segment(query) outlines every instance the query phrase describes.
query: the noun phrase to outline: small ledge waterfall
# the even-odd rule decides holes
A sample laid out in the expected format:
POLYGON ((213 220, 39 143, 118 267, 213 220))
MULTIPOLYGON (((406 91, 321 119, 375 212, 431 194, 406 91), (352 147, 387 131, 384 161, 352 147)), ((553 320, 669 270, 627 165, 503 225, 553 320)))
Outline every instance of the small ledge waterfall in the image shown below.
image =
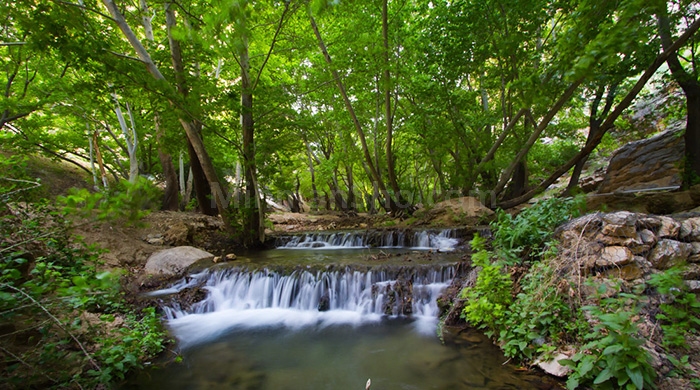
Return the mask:
POLYGON ((455 229, 445 229, 437 231, 388 230, 386 231, 376 230, 345 232, 318 232, 276 237, 275 246, 280 249, 341 249, 374 247, 383 248, 408 248, 420 250, 427 250, 432 249, 444 251, 453 251, 460 243, 455 229))
POLYGON ((427 333, 434 332, 438 311, 436 300, 455 276, 457 267, 453 264, 415 267, 371 268, 364 270, 354 270, 349 267, 341 270, 311 272, 307 270, 298 270, 286 276, 269 270, 252 270, 232 269, 194 275, 190 279, 172 287, 166 292, 172 292, 199 284, 208 292, 207 297, 185 311, 176 304, 165 308, 169 324, 183 346, 193 345, 213 338, 229 330, 265 327, 277 327, 298 328, 310 326, 323 327, 334 325, 357 325, 379 321, 383 318, 406 318, 412 320, 418 330, 427 333))

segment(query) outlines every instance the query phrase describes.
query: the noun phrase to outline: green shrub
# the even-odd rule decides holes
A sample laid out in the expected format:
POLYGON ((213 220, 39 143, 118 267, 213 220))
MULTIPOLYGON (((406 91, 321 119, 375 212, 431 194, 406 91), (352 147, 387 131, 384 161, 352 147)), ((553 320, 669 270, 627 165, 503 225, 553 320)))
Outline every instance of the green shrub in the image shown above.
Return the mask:
POLYGON ((491 262, 491 253, 485 249, 486 240, 477 234, 470 242, 473 252, 472 259, 473 265, 481 268, 474 286, 463 289, 460 294, 461 298, 466 299, 466 303, 461 316, 474 326, 478 326, 485 329, 487 334, 491 336, 500 320, 505 314, 512 300, 511 295, 512 281, 502 262, 491 262))
POLYGON ((515 256, 520 257, 524 260, 538 260, 545 245, 552 235, 556 227, 570 219, 579 216, 583 210, 586 200, 582 197, 574 198, 553 198, 540 201, 520 213, 514 217, 502 210, 497 211, 497 219, 490 224, 494 234, 494 248, 507 252, 511 259, 515 256))
POLYGON ((506 356, 524 359, 532 359, 543 354, 548 354, 556 350, 560 343, 566 341, 567 335, 576 334, 581 327, 585 325, 583 320, 575 309, 558 291, 558 276, 547 264, 539 263, 533 266, 523 280, 520 292, 507 312, 498 325, 500 329, 499 340, 506 356))
POLYGON ((638 325, 635 319, 639 311, 639 299, 636 295, 619 293, 619 297, 602 299, 600 306, 587 306, 582 309, 588 311, 597 324, 593 327, 593 331, 585 336, 586 343, 577 354, 570 359, 559 361, 573 369, 573 373, 569 375, 566 386, 570 389, 575 389, 582 385, 590 385, 602 389, 641 389, 654 387, 655 372, 651 364, 651 358, 649 354, 642 346, 645 340, 639 337, 637 333, 638 325))
POLYGON ((69 215, 75 215, 85 218, 94 218, 98 220, 117 220, 129 223, 136 223, 158 205, 158 199, 160 195, 160 190, 146 178, 140 177, 134 184, 124 180, 110 191, 93 193, 85 189, 72 189, 67 196, 59 197, 58 201, 63 207, 63 212, 69 215))
POLYGON ((683 348, 687 346, 686 337, 692 333, 697 333, 700 328, 700 303, 694 293, 690 293, 682 278, 683 266, 678 266, 653 275, 649 280, 649 284, 657 289, 658 293, 662 295, 664 302, 659 305, 660 312, 656 315, 656 319, 660 321, 663 332, 663 342, 666 347, 683 348))
MULTIPOLYGON (((144 361, 162 350, 166 337, 153 307, 139 313, 126 304, 120 286, 118 273, 101 271, 96 248, 85 244, 70 235, 70 219, 64 214, 54 212, 44 201, 9 213, 7 209, 0 212, 0 305, 0 324, 13 324, 19 337, 27 337, 26 345, 16 346, 9 337, 0 338, 0 345, 6 353, 12 353, 16 357, 6 361, 0 369, 0 376, 8 379, 7 386, 25 388, 94 388, 99 384, 123 378, 127 371, 140 366, 144 361), (123 323, 110 332, 106 322, 122 317, 123 323), (83 320, 84 315, 102 319, 88 328, 83 320)), ((14 196, 13 201, 23 201, 14 196)))

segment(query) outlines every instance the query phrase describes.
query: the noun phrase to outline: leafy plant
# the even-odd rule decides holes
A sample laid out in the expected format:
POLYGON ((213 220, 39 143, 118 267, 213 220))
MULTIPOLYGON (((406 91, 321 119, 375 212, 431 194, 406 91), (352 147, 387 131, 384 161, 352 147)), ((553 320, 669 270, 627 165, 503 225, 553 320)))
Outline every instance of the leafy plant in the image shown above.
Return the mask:
POLYGON ((133 224, 148 214, 151 208, 157 204, 156 200, 159 195, 159 191, 147 178, 139 177, 135 184, 124 180, 117 186, 109 191, 92 193, 85 189, 72 189, 67 196, 59 197, 58 201, 63 207, 63 212, 70 215, 75 215, 85 218, 95 218, 99 220, 120 220, 133 224))
POLYGON ((700 303, 694 293, 689 292, 682 278, 683 266, 677 266, 668 270, 652 275, 649 281, 650 286, 654 286, 665 301, 659 305, 660 313, 656 314, 656 319, 660 320, 664 338, 663 342, 665 346, 682 348, 686 346, 686 338, 691 333, 697 333, 700 328, 700 303))
POLYGON ((577 311, 559 294, 556 275, 549 266, 543 263, 538 263, 530 269, 521 286, 522 292, 517 295, 506 316, 504 316, 499 324, 500 331, 499 340, 506 356, 530 359, 543 354, 548 354, 556 349, 560 341, 570 334, 576 334, 582 326, 582 319, 577 315, 577 311))
POLYGON ((649 354, 642 346, 645 340, 637 336, 637 327, 636 316, 639 310, 639 299, 636 295, 620 293, 618 297, 603 299, 600 306, 587 306, 582 309, 588 311, 597 323, 593 328, 593 332, 583 337, 588 342, 582 346, 581 350, 570 359, 561 360, 560 363, 570 367, 574 370, 567 380, 567 387, 574 390, 583 384, 589 384, 601 389, 611 389, 616 388, 635 389, 654 388, 655 371, 651 365, 651 359, 649 354))
POLYGON ((579 216, 584 209, 585 201, 583 197, 559 199, 555 198, 540 201, 520 213, 514 217, 502 210, 498 211, 496 220, 491 225, 494 235, 494 247, 509 252, 516 256, 523 256, 527 259, 534 260, 539 258, 546 242, 550 239, 556 227, 571 218, 579 216))
POLYGON ((505 270, 505 265, 501 262, 491 262, 491 253, 485 249, 486 240, 476 233, 470 244, 473 252, 472 259, 473 265, 481 268, 474 286, 461 290, 460 297, 467 300, 466 305, 463 310, 462 317, 472 324, 487 329, 486 333, 492 336, 500 320, 505 314, 512 300, 511 295, 512 281, 509 274, 505 270))
POLYGON ((147 359, 161 351, 166 338, 154 308, 148 308, 142 313, 136 312, 125 303, 117 272, 104 272, 99 269, 98 249, 70 236, 70 223, 64 214, 54 212, 44 201, 11 211, 0 210, 0 322, 13 324, 18 335, 29 338, 29 346, 18 348, 5 338, 0 341, 2 348, 17 357, 3 366, 2 373, 12 386, 43 388, 67 386, 89 388, 123 377, 128 370, 138 367, 147 359), (117 317, 123 318, 123 324, 110 333, 107 323, 117 317), (84 316, 101 319, 86 330, 84 316))

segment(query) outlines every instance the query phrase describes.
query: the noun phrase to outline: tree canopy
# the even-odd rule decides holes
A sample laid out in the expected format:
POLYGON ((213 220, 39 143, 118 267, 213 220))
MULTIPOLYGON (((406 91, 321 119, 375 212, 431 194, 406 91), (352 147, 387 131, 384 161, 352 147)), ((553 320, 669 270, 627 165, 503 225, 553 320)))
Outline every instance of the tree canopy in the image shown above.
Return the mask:
MULTIPOLYGON (((165 208, 197 207, 202 212, 219 215, 250 244, 264 240, 265 199, 288 204, 292 210, 332 208, 346 213, 387 211, 397 215, 409 215, 415 207, 459 195, 475 195, 492 207, 515 205, 528 200, 573 168, 569 191, 574 191, 586 159, 610 131, 621 134, 617 123, 654 74, 667 74, 659 79, 667 89, 678 84, 688 99, 678 109, 688 114, 687 146, 700 143, 700 94, 697 61, 699 7, 691 1, 591 0, 444 1, 372 0, 361 2, 315 0, 258 2, 249 0, 139 1, 102 0, 42 1, 18 0, 1 5, 0 67, 4 78, 0 123, 2 144, 72 162, 93 173, 97 188, 121 178, 134 180, 136 174, 155 176, 166 184, 165 208)), ((700 157, 688 146, 685 181, 689 186, 700 178, 700 157)))

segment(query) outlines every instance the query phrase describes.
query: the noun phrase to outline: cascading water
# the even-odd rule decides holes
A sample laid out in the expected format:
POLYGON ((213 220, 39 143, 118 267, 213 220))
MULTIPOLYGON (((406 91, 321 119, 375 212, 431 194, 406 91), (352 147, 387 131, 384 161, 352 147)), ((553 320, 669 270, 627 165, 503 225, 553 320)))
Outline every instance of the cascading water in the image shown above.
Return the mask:
POLYGON ((432 333, 437 320, 438 309, 436 300, 455 275, 455 266, 444 266, 367 270, 361 271, 348 268, 341 270, 311 272, 307 270, 298 270, 289 275, 282 275, 269 270, 252 271, 233 269, 195 275, 187 282, 182 282, 167 291, 172 292, 203 282, 208 295, 204 300, 193 305, 187 310, 183 310, 176 304, 165 309, 170 327, 183 346, 187 347, 216 337, 228 330, 273 327, 284 327, 297 329, 310 326, 321 328, 332 325, 358 325, 376 322, 387 317, 405 316, 413 320, 416 328, 422 332, 432 333))
POLYGON ((450 254, 442 250, 420 251, 376 248, 440 248, 440 240, 456 239, 452 232, 431 232, 395 231, 357 234, 323 233, 288 238, 283 244, 308 242, 307 248, 326 244, 309 244, 315 242, 347 246, 340 250, 275 250, 240 255, 237 261, 256 268, 218 268, 191 275, 168 288, 148 294, 162 302, 173 302, 165 308, 169 328, 179 340, 181 362, 145 371, 122 389, 243 389, 268 390, 291 389, 329 390, 363 388, 370 377, 373 389, 509 389, 540 388, 504 362, 506 358, 485 336, 447 328, 441 328, 441 341, 435 335, 438 311, 436 299, 452 281, 470 271, 458 249, 450 254), (201 296, 201 291, 206 292, 204 299, 187 307, 188 298, 201 296), (277 272, 293 266, 294 272, 277 272), (348 248, 363 246, 361 250, 348 248))
POLYGON ((451 228, 438 231, 412 231, 400 230, 378 231, 336 232, 318 232, 289 236, 281 236, 276 239, 276 247, 280 249, 341 249, 378 247, 376 248, 408 248, 418 250, 429 250, 452 251, 460 244, 460 240, 456 237, 456 231, 451 228))

